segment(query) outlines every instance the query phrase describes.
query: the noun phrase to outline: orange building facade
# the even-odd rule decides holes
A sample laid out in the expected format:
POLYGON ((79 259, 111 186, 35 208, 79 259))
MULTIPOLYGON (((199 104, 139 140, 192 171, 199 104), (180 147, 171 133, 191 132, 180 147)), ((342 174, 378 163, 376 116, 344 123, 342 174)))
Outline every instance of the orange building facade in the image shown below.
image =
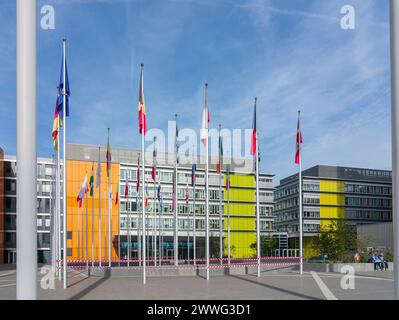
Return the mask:
MULTIPOLYGON (((96 188, 97 178, 97 163, 93 162, 72 160, 67 160, 67 167, 67 248, 68 260, 85 260, 87 255, 90 260, 100 260, 100 246, 101 248, 101 260, 105 261, 109 260, 108 246, 109 240, 108 181, 107 174, 106 163, 101 163, 101 183, 100 188, 96 188), (89 184, 92 167, 94 170, 94 193, 92 198, 89 191, 82 204, 80 209, 77 197, 87 173, 87 181, 89 184), (94 247, 94 256, 92 253, 92 244, 94 247)), ((118 259, 119 209, 119 205, 115 200, 117 186, 119 182, 119 164, 112 164, 110 172, 110 183, 113 193, 112 197, 111 224, 112 259, 118 259)))

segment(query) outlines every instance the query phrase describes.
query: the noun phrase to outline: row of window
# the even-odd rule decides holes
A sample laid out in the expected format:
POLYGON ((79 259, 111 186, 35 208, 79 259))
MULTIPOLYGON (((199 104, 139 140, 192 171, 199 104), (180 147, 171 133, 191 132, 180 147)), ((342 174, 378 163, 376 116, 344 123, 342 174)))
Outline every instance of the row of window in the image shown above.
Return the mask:
POLYGON ((346 210, 346 215, 348 219, 356 219, 369 220, 390 221, 392 220, 392 212, 388 211, 372 210, 346 210))
POLYGON ((370 194, 385 195, 391 195, 392 193, 392 189, 391 187, 383 186, 367 185, 353 184, 345 183, 345 192, 348 193, 370 194))
MULTIPOLYGON (((153 219, 150 218, 146 220, 146 229, 153 229, 155 225, 158 230, 173 230, 174 224, 173 218, 153 219)), ((178 219, 178 230, 186 230, 188 231, 193 230, 193 225, 194 221, 191 219, 178 219)), ((272 231, 272 221, 260 221, 260 231, 272 231)), ((219 230, 220 222, 218 219, 209 219, 209 226, 210 230, 219 230)), ((205 219, 196 219, 196 230, 201 231, 205 230, 205 219)), ((129 229, 129 219, 126 217, 121 217, 120 226, 121 229, 129 229)), ((139 222, 136 217, 136 219, 130 219, 130 229, 137 229, 139 222)))
POLYGON ((348 206, 372 207, 376 207, 391 208, 392 206, 392 201, 391 199, 379 198, 373 198, 353 197, 346 197, 345 200, 345 204, 348 206))

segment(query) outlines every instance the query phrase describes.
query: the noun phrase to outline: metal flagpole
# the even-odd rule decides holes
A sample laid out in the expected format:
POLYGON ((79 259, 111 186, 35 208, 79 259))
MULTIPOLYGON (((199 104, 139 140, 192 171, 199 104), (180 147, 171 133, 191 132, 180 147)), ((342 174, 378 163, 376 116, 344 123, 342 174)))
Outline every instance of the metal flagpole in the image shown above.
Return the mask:
MULTIPOLYGON (((231 252, 230 235, 231 230, 230 225, 230 182, 230 167, 229 168, 229 172, 227 188, 228 192, 227 196, 228 198, 228 235, 228 264, 230 267, 231 261, 231 252)), ((230 166, 230 164, 228 165, 230 166)))
POLYGON ((177 209, 178 203, 178 171, 177 164, 178 158, 177 141, 178 135, 177 137, 178 132, 177 125, 177 114, 175 114, 176 131, 175 142, 175 173, 174 188, 175 192, 173 202, 174 200, 174 265, 178 267, 178 239, 179 241, 178 232, 178 207, 177 209))
POLYGON ((58 115, 58 121, 57 128, 58 126, 57 145, 57 156, 56 179, 56 194, 57 200, 56 198, 57 226, 57 238, 58 236, 57 243, 57 268, 58 278, 60 282, 62 280, 61 276, 62 276, 60 268, 61 264, 60 262, 62 258, 61 255, 61 218, 60 201, 61 197, 60 190, 61 192, 60 183, 60 171, 61 173, 60 166, 60 138, 59 140, 60 132, 60 123, 59 119, 60 115, 58 115))
POLYGON ((121 241, 120 232, 120 204, 121 190, 119 190, 120 188, 120 175, 117 184, 118 182, 118 204, 117 202, 118 206, 118 264, 120 268, 121 255, 120 257, 121 249, 120 251, 121 247, 120 242, 121 241))
POLYGON ((187 263, 189 266, 190 262, 190 252, 189 248, 190 238, 190 226, 189 228, 190 222, 190 214, 189 201, 189 197, 188 182, 186 182, 187 202, 186 204, 187 208, 187 220, 188 224, 187 235, 187 263))
MULTIPOLYGON (((98 185, 98 196, 99 194, 98 203, 98 237, 99 245, 98 243, 99 259, 99 264, 100 268, 102 265, 102 228, 101 209, 101 182, 98 182, 97 187, 98 185)), ((98 152, 98 168, 97 168, 99 175, 97 178, 97 182, 98 180, 99 176, 101 180, 101 168, 100 155, 100 151, 101 147, 99 145, 98 152)))
POLYGON ((193 174, 193 253, 194 267, 196 264, 196 161, 195 147, 193 145, 193 167, 195 170, 191 169, 195 172, 191 173, 193 174), (194 166, 195 164, 195 168, 194 166))
MULTIPOLYGON (((205 218, 206 230, 206 234, 205 238, 206 242, 206 277, 208 281, 209 279, 209 266, 210 268, 209 261, 210 256, 209 251, 209 197, 209 183, 208 179, 209 167, 209 148, 208 144, 209 140, 209 123, 206 129, 206 153, 205 158, 206 156, 205 177, 205 197, 206 201, 205 208, 206 220, 205 218)), ((208 84, 206 84, 205 87, 205 100, 206 110, 209 114, 207 98, 208 91, 208 84)))
MULTIPOLYGON (((144 123, 145 119, 143 119, 145 110, 141 110, 141 118, 143 126, 141 132, 141 142, 142 164, 142 219, 142 253, 143 275, 143 284, 146 285, 146 232, 145 201, 145 160, 144 143, 145 143, 144 139, 145 133, 146 128, 144 123)), ((141 94, 144 90, 143 88, 144 84, 143 75, 144 64, 141 64, 142 79, 141 80, 141 94)))
MULTIPOLYGON (((138 250, 138 254, 137 254, 139 262, 139 266, 143 265, 142 264, 142 254, 141 235, 141 206, 140 193, 139 191, 136 197, 137 209, 137 234, 138 250)), ((140 170, 141 169, 139 165, 136 170, 140 170)))
POLYGON ((155 211, 156 203, 156 162, 155 164, 156 158, 156 151, 155 147, 156 137, 154 137, 154 144, 153 157, 154 175, 154 179, 153 184, 154 182, 153 193, 153 205, 152 209, 153 219, 153 234, 152 238, 153 248, 154 266, 158 265, 157 264, 157 255, 156 236, 156 229, 157 231, 156 224, 156 209, 155 211))
MULTIPOLYGON (((51 264, 54 274, 56 271, 56 238, 57 240, 56 231, 56 214, 55 193, 54 187, 55 187, 54 179, 51 179, 50 191, 50 199, 51 221, 50 231, 51 237, 51 264)), ((53 164, 55 164, 55 159, 54 155, 52 156, 53 164)))
POLYGON ((88 200, 88 192, 86 192, 86 215, 85 232, 85 237, 86 255, 86 267, 87 271, 89 267, 89 261, 88 244, 88 215, 88 209, 89 205, 88 200))
POLYGON ((399 185, 399 150, 398 146, 399 142, 399 112, 398 108, 399 100, 399 91, 397 81, 399 70, 398 56, 399 52, 399 20, 398 22, 399 14, 399 5, 398 1, 390 0, 390 30, 391 52, 391 74, 392 100, 391 104, 392 112, 392 172, 393 192, 392 190, 393 198, 393 216, 394 252, 393 256, 395 257, 394 270, 394 281, 395 299, 399 300, 399 230, 399 214, 398 210, 399 202, 399 195, 398 191, 399 185))
POLYGON ((67 116, 66 93, 66 39, 63 39, 63 86, 62 90, 63 100, 63 176, 63 237, 63 288, 66 289, 67 287, 67 218, 66 220, 67 212, 67 204, 66 206, 67 198, 67 166, 66 143, 67 121, 67 116))
MULTIPOLYGON (((162 256, 161 252, 162 248, 161 243, 161 216, 162 208, 160 198, 161 196, 159 192, 158 207, 158 226, 157 230, 158 236, 157 240, 158 250, 158 265, 161 266, 162 264, 162 256)), ((161 180, 160 169, 158 172, 158 186, 160 189, 161 180)))
POLYGON ((261 251, 260 225, 259 204, 259 136, 257 128, 256 107, 257 109, 257 98, 255 98, 255 119, 254 128, 256 128, 256 152, 255 159, 256 181, 256 225, 257 247, 257 274, 259 278, 261 273, 260 267, 261 251))
POLYGON ((92 187, 91 185, 92 191, 91 198, 92 206, 91 225, 91 266, 94 267, 94 259, 95 255, 94 248, 94 163, 93 165, 92 172, 93 178, 92 187))
POLYGON ((109 263, 109 267, 112 267, 112 196, 113 198, 112 191, 112 185, 110 185, 109 190, 109 206, 108 225, 108 253, 109 263))
POLYGON ((21 300, 36 300, 37 296, 37 236, 36 232, 37 226, 37 204, 36 199, 37 163, 36 136, 37 138, 36 111, 36 14, 36 1, 17 0, 17 126, 17 164, 18 168, 17 181, 17 234, 16 299, 21 300))
MULTIPOLYGON (((127 242, 127 266, 130 267, 130 260, 131 242, 131 236, 130 232, 131 224, 131 206, 127 212, 128 218, 128 223, 127 242)), ((126 202, 126 207, 128 206, 129 200, 129 188, 128 191, 126 202)), ((127 174, 128 170, 126 170, 126 183, 128 183, 128 181, 127 174)))
MULTIPOLYGON (((300 260, 300 273, 302 276, 303 272, 303 221, 302 194, 302 150, 301 141, 299 141, 299 167, 298 165, 299 171, 299 230, 299 234, 300 260)), ((300 123, 300 111, 298 111, 298 123, 300 123)), ((299 129, 300 131, 300 126, 299 129)))
POLYGON ((78 206, 77 223, 77 231, 78 241, 77 252, 79 263, 80 264, 81 257, 80 244, 80 239, 81 235, 80 228, 80 222, 79 215, 80 207, 78 206))
POLYGON ((220 260, 220 264, 223 265, 223 226, 222 221, 223 223, 222 214, 223 207, 222 202, 222 154, 221 150, 222 146, 221 133, 221 124, 219 124, 219 243, 220 255, 219 253, 220 260))
MULTIPOLYGON (((112 199, 111 195, 112 191, 112 188, 110 180, 111 168, 111 163, 109 163, 108 185, 108 263, 109 267, 113 266, 112 265, 112 239, 111 241, 112 233, 111 217, 112 205, 112 199)), ((109 142, 110 128, 108 128, 108 144, 109 142)), ((110 152, 110 150, 107 151, 110 152)), ((109 161, 108 158, 107 161, 109 161)))
POLYGON ((143 284, 146 284, 146 232, 145 201, 145 163, 144 142, 144 129, 141 135, 141 141, 142 163, 142 254, 143 276, 143 284))

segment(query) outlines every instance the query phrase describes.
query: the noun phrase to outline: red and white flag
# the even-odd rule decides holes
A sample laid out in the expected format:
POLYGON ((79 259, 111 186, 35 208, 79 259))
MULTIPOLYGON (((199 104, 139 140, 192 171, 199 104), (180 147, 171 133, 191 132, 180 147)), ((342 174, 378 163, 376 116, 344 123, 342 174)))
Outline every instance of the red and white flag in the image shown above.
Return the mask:
POLYGON ((145 135, 147 131, 146 107, 144 93, 144 78, 143 65, 140 67, 142 67, 140 79, 139 100, 138 111, 139 134, 145 135))
POLYGON ((82 207, 82 203, 85 195, 89 190, 89 187, 87 179, 87 173, 86 175, 83 182, 80 190, 77 197, 77 201, 79 205, 79 209, 80 208, 82 207))
POLYGON ((126 199, 128 196, 128 188, 129 190, 128 185, 128 176, 127 169, 125 175, 126 175, 125 188, 124 195, 126 199))
MULTIPOLYGON (((207 97, 207 93, 206 95, 205 105, 204 107, 202 119, 201 136, 201 140, 205 147, 207 146, 208 137, 209 133, 210 113, 209 111, 207 97)), ((206 91, 207 89, 207 84, 206 86, 206 91)))
POLYGON ((299 165, 301 160, 300 161, 301 146, 303 141, 302 140, 302 135, 300 125, 300 114, 299 112, 298 117, 297 131, 296 140, 296 150, 295 159, 295 163, 299 165))

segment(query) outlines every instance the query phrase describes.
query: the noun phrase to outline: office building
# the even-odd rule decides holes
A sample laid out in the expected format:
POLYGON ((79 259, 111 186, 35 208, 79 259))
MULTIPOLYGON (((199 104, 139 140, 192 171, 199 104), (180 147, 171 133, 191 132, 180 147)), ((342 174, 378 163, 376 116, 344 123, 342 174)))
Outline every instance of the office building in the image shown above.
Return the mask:
MULTIPOLYGON (((303 171, 303 221, 304 243, 304 254, 307 258, 319 255, 312 247, 312 239, 316 236, 333 221, 344 221, 350 225, 366 224, 392 221, 392 176, 390 171, 319 165, 303 171)), ((290 248, 299 248, 299 221, 298 190, 299 184, 298 173, 280 181, 280 185, 275 189, 275 228, 279 231, 288 233, 290 248)))

